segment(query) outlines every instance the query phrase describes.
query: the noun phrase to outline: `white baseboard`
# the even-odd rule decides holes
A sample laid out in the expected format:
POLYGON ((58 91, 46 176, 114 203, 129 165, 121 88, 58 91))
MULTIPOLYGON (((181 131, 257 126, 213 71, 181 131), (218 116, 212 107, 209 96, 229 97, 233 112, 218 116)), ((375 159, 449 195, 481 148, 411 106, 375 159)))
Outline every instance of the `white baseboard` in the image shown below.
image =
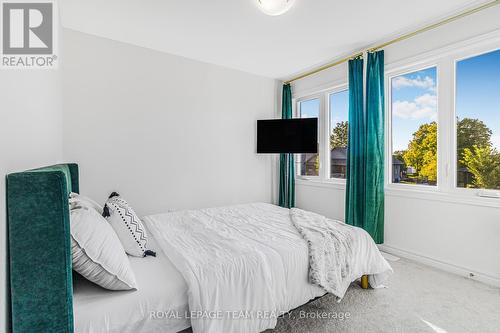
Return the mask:
POLYGON ((383 257, 388 261, 392 261, 394 262, 400 260, 400 257, 398 257, 392 254, 386 253, 388 252, 381 251, 383 257))
POLYGON ((458 266, 444 262, 425 256, 408 251, 396 248, 389 245, 378 245, 379 249, 384 252, 386 252, 393 255, 412 260, 416 262, 442 270, 451 273, 477 281, 490 285, 497 287, 500 287, 500 278, 479 272, 463 267, 458 266))

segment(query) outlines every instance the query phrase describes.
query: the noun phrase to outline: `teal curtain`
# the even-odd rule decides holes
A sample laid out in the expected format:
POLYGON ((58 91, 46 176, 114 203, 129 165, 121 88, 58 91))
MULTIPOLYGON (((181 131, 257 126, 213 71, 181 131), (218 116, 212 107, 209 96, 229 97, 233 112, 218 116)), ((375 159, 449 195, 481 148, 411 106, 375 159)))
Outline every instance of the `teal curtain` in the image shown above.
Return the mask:
MULTIPOLYGON (((294 158, 294 154, 280 154, 280 171, 279 194, 279 205, 282 207, 291 208, 295 206, 295 181, 294 158)), ((282 100, 282 119, 291 119, 293 115, 292 112, 292 96, 290 83, 283 85, 282 100)))
POLYGON ((366 104, 363 109, 363 59, 356 59, 349 61, 349 125, 346 191, 346 208, 345 217, 346 223, 362 228, 368 232, 377 244, 383 243, 384 239, 384 55, 383 51, 368 54, 366 85, 366 104))
POLYGON ((366 94, 366 125, 367 129, 366 144, 366 169, 365 204, 364 225, 365 229, 373 238, 377 244, 383 243, 384 239, 384 51, 377 52, 368 54, 367 65, 366 94))
POLYGON ((365 176, 366 176, 365 163, 365 149, 366 135, 365 116, 363 106, 363 59, 359 58, 348 61, 349 77, 349 120, 348 143, 347 159, 346 182, 346 195, 345 218, 346 223, 355 226, 363 228, 364 218, 365 176))

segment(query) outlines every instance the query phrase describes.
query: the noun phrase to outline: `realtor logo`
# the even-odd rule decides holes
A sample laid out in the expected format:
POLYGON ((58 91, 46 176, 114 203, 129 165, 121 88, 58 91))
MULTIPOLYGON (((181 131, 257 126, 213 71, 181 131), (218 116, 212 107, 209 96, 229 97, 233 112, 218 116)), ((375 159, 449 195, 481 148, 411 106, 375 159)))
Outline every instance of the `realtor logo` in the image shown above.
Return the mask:
POLYGON ((34 2, 28 3, 12 1, 6 1, 2 3, 2 67, 26 68, 29 67, 42 68, 50 68, 54 67, 54 63, 57 58, 54 54, 54 13, 53 2, 34 2))

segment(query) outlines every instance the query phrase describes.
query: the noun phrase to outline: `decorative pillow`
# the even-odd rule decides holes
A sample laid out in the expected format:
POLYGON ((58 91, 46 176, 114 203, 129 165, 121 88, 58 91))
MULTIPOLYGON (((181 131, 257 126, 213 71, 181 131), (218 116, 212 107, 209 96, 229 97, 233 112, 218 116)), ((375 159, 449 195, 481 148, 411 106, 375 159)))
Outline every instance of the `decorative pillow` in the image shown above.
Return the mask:
POLYGON ((69 196, 70 209, 74 209, 78 207, 85 207, 92 208, 95 210, 100 214, 102 214, 104 208, 93 200, 87 197, 77 193, 71 192, 69 196))
POLYGON ((118 236, 126 252, 130 255, 138 257, 144 257, 148 255, 156 256, 156 253, 147 249, 147 236, 146 231, 141 221, 135 212, 124 199, 120 197, 118 193, 114 192, 109 196, 103 210, 103 215, 108 221, 118 236))
POLYGON ((70 211, 70 222, 72 241, 72 255, 73 269, 87 279, 99 285, 104 288, 112 290, 126 290, 137 289, 135 277, 130 265, 129 260, 116 234, 104 218, 93 209, 86 207, 79 207, 70 211))

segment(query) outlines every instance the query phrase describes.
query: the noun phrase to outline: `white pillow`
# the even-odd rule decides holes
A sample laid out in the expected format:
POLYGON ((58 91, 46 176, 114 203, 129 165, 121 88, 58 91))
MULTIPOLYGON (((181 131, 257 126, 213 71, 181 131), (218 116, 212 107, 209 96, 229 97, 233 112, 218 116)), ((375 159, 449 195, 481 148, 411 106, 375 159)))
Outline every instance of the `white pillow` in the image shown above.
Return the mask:
POLYGON ((141 221, 135 212, 124 199, 119 196, 116 192, 112 192, 104 207, 103 215, 108 221, 118 236, 126 252, 130 255, 138 257, 144 257, 148 255, 156 256, 155 252, 147 250, 147 233, 141 221))
POLYGON ((70 209, 74 209, 81 206, 95 209, 99 214, 102 214, 104 208, 93 200, 87 197, 77 193, 71 192, 69 196, 70 209))
POLYGON ((73 269, 87 279, 99 285, 104 288, 112 290, 124 290, 137 289, 137 286, 134 274, 131 268, 129 260, 116 234, 104 218, 93 209, 86 207, 82 207, 71 210, 70 215, 70 221, 72 241, 72 255, 73 269))

